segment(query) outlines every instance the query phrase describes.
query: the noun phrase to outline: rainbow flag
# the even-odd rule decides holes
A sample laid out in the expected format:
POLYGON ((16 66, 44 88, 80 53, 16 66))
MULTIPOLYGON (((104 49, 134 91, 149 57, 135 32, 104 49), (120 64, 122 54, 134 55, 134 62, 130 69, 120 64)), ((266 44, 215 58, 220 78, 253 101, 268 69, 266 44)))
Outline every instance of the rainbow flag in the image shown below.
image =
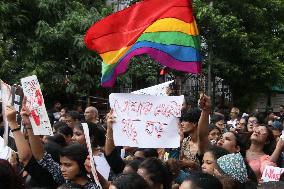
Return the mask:
POLYGON ((200 73, 201 69, 200 42, 199 34, 195 20, 192 14, 192 5, 191 0, 145 0, 128 8, 113 14, 99 21, 90 27, 85 36, 85 45, 91 50, 97 51, 103 60, 102 67, 102 75, 101 82, 103 87, 111 87, 115 82, 117 76, 126 72, 128 64, 131 58, 136 55, 146 54, 157 61, 161 64, 176 70, 192 73, 200 73))

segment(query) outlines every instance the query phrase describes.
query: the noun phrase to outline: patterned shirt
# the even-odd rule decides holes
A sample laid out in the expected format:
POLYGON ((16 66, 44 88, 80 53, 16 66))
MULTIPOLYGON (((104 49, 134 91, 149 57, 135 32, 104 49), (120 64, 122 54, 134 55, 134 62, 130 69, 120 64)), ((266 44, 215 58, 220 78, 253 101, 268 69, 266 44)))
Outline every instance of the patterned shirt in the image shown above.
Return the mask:
MULTIPOLYGON (((45 169, 49 171, 52 176, 55 182, 61 185, 62 184, 66 183, 66 181, 63 176, 60 169, 60 165, 52 159, 51 155, 45 152, 45 153, 42 159, 38 161, 39 165, 45 169)), ((100 187, 95 184, 97 183, 89 182, 82 187, 85 189, 100 189, 100 187)))
POLYGON ((189 141, 191 141, 191 137, 189 136, 185 138, 184 137, 181 147, 182 157, 187 160, 190 160, 196 162, 197 164, 201 164, 200 163, 196 155, 198 154, 192 154, 190 147, 192 146, 189 145, 189 141))

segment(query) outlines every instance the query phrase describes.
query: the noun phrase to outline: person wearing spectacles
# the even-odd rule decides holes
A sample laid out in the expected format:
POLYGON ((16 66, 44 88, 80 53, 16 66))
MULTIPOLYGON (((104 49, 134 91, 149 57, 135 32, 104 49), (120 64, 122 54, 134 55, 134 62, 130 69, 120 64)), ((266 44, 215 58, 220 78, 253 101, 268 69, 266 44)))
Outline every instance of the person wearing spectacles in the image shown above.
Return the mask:
POLYGON ((260 179, 266 165, 275 166, 277 166, 277 162, 284 146, 284 142, 283 140, 279 140, 276 145, 276 141, 271 130, 265 125, 261 125, 253 128, 253 132, 250 138, 250 143, 251 143, 249 148, 246 152, 246 156, 245 157, 247 162, 254 172, 258 180, 260 179))
POLYGON ((253 132, 253 128, 258 126, 258 119, 256 117, 252 116, 250 116, 248 120, 247 127, 247 131, 251 133, 253 132))

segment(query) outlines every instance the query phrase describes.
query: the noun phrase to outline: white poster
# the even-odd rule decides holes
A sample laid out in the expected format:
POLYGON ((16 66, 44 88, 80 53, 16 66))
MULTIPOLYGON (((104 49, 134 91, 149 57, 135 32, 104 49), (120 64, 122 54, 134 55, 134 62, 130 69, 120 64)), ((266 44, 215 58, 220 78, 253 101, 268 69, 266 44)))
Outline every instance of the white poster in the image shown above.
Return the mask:
POLYGON ((2 107, 3 120, 4 126, 4 134, 3 136, 4 140, 4 144, 7 145, 8 143, 9 130, 8 129, 8 123, 7 118, 5 114, 6 106, 11 105, 12 105, 12 90, 11 86, 5 83, 1 80, 1 89, 2 107))
POLYGON ((96 185, 100 187, 100 189, 102 189, 102 187, 99 181, 96 170, 95 163, 92 151, 91 143, 90 142, 89 131, 88 124, 86 123, 82 123, 83 128, 85 137, 88 150, 90 159, 91 170, 94 177, 94 179, 96 183, 96 185))
POLYGON ((281 174, 284 173, 284 168, 277 167, 271 166, 266 166, 263 172, 262 177, 263 182, 278 181, 279 181, 281 174))
POLYGON ((114 142, 116 146, 127 146, 145 148, 176 148, 180 146, 180 137, 178 133, 178 124, 184 96, 153 96, 118 93, 112 93, 109 97, 111 107, 114 111, 115 121, 113 128, 114 142))
POLYGON ((13 150, 4 143, 4 139, 0 136, 0 159, 3 159, 8 160, 11 156, 13 150))
POLYGON ((171 81, 170 81, 160 84, 146 88, 131 92, 133 93, 131 94, 141 94, 145 95, 162 96, 167 96, 166 91, 170 84, 174 82, 174 80, 173 80, 171 81))
POLYGON ((30 116, 29 118, 31 122, 34 134, 37 135, 53 135, 52 129, 46 109, 44 102, 44 100, 37 77, 35 75, 24 78, 23 79, 22 77, 21 82, 24 94, 27 99, 26 105, 28 109, 30 112, 30 116))
POLYGON ((110 167, 103 153, 100 153, 100 154, 93 156, 96 164, 96 168, 99 173, 107 180, 109 179, 110 169, 110 167))

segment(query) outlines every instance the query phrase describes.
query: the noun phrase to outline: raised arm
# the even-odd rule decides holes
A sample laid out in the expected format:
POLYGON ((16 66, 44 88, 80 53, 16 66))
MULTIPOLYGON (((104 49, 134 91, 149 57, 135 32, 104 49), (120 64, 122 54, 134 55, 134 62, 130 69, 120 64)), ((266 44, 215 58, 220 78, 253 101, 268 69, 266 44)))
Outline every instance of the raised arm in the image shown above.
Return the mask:
POLYGON ((276 147, 274 151, 270 157, 270 161, 276 163, 277 165, 277 163, 282 151, 283 151, 284 147, 284 139, 282 139, 281 136, 277 143, 276 147))
POLYGON ((114 119, 113 112, 112 110, 107 114, 106 119, 107 117, 107 129, 106 133, 105 150, 105 155, 108 156, 112 153, 115 147, 114 141, 113 138, 113 124, 115 120, 114 119))
POLYGON ((211 110, 211 101, 210 97, 206 96, 207 95, 202 94, 200 98, 199 105, 202 110, 200 118, 198 124, 198 152, 200 155, 203 154, 208 147, 210 143, 209 144, 208 136, 209 132, 208 128, 209 122, 209 117, 211 110))
MULTIPOLYGON (((31 149, 33 155, 36 160, 40 160, 43 158, 44 154, 44 147, 42 142, 39 136, 34 135, 32 129, 27 129, 29 141, 31 149)), ((29 111, 26 106, 26 98, 24 98, 22 105, 21 115, 23 124, 24 124, 26 128, 32 128, 31 123, 29 119, 29 115, 30 115, 29 111)))
POLYGON ((113 116, 113 112, 112 109, 108 115, 107 113, 107 130, 106 134, 105 151, 105 155, 106 159, 114 173, 117 174, 122 172, 125 166, 125 164, 123 160, 120 156, 120 153, 116 150, 118 150, 115 146, 113 138, 113 124, 115 120, 115 117, 113 116))
POLYGON ((16 121, 16 111, 13 106, 7 106, 6 109, 7 121, 8 119, 9 126, 13 134, 16 145, 18 152, 19 157, 21 162, 25 165, 28 163, 32 156, 32 153, 28 143, 25 138, 19 127, 17 122, 16 121))

